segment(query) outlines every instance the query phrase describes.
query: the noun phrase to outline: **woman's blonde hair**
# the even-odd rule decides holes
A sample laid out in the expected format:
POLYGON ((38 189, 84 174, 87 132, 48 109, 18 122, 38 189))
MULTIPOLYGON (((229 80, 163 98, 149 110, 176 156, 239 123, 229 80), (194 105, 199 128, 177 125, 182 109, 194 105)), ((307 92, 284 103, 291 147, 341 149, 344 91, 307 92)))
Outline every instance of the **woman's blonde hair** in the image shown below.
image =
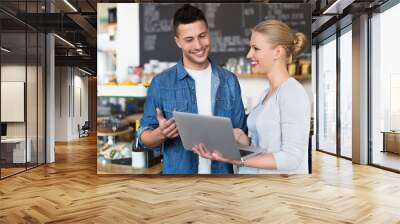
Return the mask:
POLYGON ((292 60, 294 58, 301 54, 305 47, 307 42, 306 37, 303 33, 299 32, 294 32, 288 25, 283 22, 276 20, 266 20, 259 23, 253 28, 253 32, 257 32, 268 36, 269 42, 275 47, 279 45, 283 46, 286 50, 287 55, 288 59, 289 64, 292 60))

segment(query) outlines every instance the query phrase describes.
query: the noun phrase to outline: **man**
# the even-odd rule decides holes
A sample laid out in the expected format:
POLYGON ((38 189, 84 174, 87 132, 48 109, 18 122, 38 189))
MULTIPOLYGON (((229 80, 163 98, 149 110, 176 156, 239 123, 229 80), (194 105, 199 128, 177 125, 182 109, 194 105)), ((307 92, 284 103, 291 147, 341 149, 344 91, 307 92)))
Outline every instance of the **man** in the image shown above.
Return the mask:
POLYGON ((245 116, 239 84, 235 75, 212 62, 208 59, 211 43, 207 22, 202 10, 187 4, 176 11, 174 18, 175 40, 177 45, 182 51, 182 60, 172 67, 153 78, 147 97, 139 133, 140 143, 150 148, 157 147, 163 144, 163 174, 202 174, 213 173, 224 174, 233 173, 232 165, 225 163, 213 161, 199 157, 191 151, 184 149, 176 126, 171 114, 174 110, 179 111, 227 117, 231 118, 234 128, 245 128, 245 116))

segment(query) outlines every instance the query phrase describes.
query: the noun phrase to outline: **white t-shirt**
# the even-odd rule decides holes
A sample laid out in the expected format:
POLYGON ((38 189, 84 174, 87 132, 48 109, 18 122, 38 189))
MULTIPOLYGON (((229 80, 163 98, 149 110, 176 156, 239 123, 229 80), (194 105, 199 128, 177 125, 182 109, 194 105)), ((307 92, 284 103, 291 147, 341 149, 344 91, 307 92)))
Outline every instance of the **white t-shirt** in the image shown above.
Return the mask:
MULTIPOLYGON (((210 63, 207 68, 203 70, 194 70, 185 68, 188 73, 195 81, 196 98, 197 102, 198 114, 205 115, 212 115, 212 110, 211 87, 211 83, 212 71, 210 63)), ((201 174, 211 174, 211 160, 203 158, 199 156, 198 173, 201 174)))

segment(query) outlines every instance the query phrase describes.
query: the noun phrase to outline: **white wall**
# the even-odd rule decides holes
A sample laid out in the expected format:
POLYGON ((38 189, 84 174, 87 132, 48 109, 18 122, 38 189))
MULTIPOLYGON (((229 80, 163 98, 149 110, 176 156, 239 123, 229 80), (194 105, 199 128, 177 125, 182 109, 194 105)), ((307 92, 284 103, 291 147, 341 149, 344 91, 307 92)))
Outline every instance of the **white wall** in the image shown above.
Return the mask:
MULTIPOLYGON (((26 69, 25 65, 2 65, 1 68, 1 80, 4 81, 19 81, 23 82, 27 81, 25 79, 26 69)), ((7 136, 10 137, 25 137, 25 122, 10 122, 12 123, 7 123, 7 136)), ((7 110, 7 108, 1 108, 1 110, 7 110)), ((28 67, 28 70, 32 69, 28 67)))
POLYGON ((117 18, 118 22, 117 29, 116 41, 117 61, 117 81, 120 82, 127 81, 128 67, 133 66, 134 67, 140 65, 139 56, 140 53, 139 48, 139 4, 125 3, 118 3, 117 6, 117 18))
MULTIPOLYGON (((7 82, 24 82, 26 86, 26 106, 22 105, 22 108, 17 109, 8 107, 1 107, 2 112, 13 113, 12 109, 20 111, 23 117, 26 109, 26 120, 19 122, 7 122, 7 137, 14 138, 12 137, 22 138, 26 135, 30 141, 31 154, 33 162, 36 162, 37 154, 39 152, 39 163, 44 163, 44 144, 44 127, 45 123, 44 118, 44 98, 43 79, 44 75, 41 70, 41 67, 17 64, 3 64, 1 67, 1 80, 7 82), (27 76, 27 82, 25 80, 27 76)), ((20 90, 20 94, 24 94, 24 89, 20 90)), ((6 95, 2 95, 2 97, 9 97, 6 95)))
POLYGON ((75 73, 74 78, 74 96, 72 96, 74 99, 74 106, 72 116, 73 117, 71 127, 72 127, 71 134, 72 138, 78 138, 79 133, 77 128, 78 124, 81 126, 83 125, 85 121, 88 121, 88 79, 87 77, 83 77, 75 73))
MULTIPOLYGON (((32 66, 18 65, 1 65, 1 81, 8 81, 15 82, 13 81, 22 82, 26 83, 25 76, 27 71, 29 75, 36 74, 36 67, 32 66)), ((37 118, 36 111, 37 104, 36 100, 36 80, 30 80, 33 78, 28 76, 29 80, 29 87, 33 88, 27 88, 27 103, 28 109, 27 107, 28 132, 28 136, 35 131, 36 136, 36 122, 37 118)), ((10 137, 25 137, 25 127, 26 122, 8 122, 7 129, 7 135, 10 137)), ((9 108, 1 108, 1 110, 9 110, 9 108)))
POLYGON ((56 67, 56 80, 55 87, 56 85, 55 100, 55 124, 56 126, 55 141, 69 141, 78 138, 78 124, 83 125, 85 121, 88 121, 88 78, 81 75, 84 75, 79 70, 68 67, 56 67), (82 108, 82 114, 80 114, 80 105, 82 108))
POLYGON ((68 76, 65 74, 68 74, 68 67, 56 67, 55 70, 55 108, 55 141, 67 141, 67 121, 66 117, 68 117, 68 86, 69 82, 68 81, 68 76))

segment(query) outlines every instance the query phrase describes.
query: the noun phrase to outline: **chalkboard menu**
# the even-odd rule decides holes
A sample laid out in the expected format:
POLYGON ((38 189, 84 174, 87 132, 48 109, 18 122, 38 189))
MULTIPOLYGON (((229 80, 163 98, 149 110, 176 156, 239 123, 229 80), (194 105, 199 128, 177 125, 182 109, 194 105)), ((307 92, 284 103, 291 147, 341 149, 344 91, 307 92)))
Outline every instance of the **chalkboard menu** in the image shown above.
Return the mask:
MULTIPOLYGON (((222 65, 231 57, 245 57, 249 48, 249 40, 252 28, 261 21, 268 19, 278 19, 288 24, 293 30, 305 33, 309 41, 305 55, 310 55, 311 43, 311 7, 309 4, 297 3, 211 3, 193 3, 193 5, 199 8, 204 12, 208 22, 212 43, 210 57, 218 63, 222 65)), ((173 3, 153 3, 149 4, 140 4, 139 15, 140 13, 140 64, 146 63, 151 59, 174 62, 180 59, 182 56, 181 50, 177 47, 174 39, 173 20, 174 12, 184 4, 173 3)))

